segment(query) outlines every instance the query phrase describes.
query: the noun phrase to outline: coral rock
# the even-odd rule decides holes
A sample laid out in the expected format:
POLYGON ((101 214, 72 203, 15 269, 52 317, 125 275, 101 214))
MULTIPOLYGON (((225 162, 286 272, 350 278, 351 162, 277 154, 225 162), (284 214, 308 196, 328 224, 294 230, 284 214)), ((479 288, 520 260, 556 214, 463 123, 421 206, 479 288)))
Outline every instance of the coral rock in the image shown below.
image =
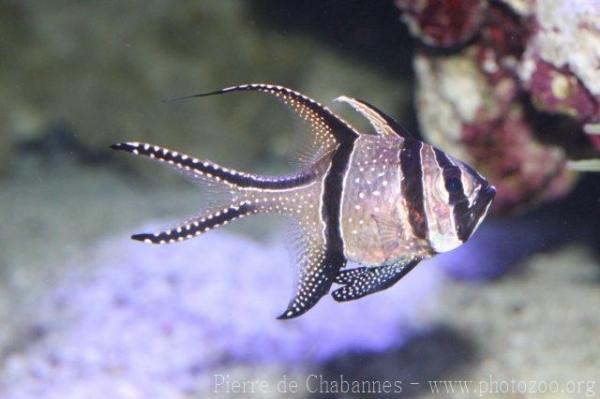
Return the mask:
POLYGON ((487 1, 481 0, 396 0, 396 5, 403 11, 402 18, 408 25, 412 33, 427 45, 438 47, 451 47, 463 44, 471 39, 477 34, 484 19, 487 1))
MULTIPOLYGON (((571 189, 575 180, 573 175, 566 170, 567 149, 572 150, 577 135, 584 123, 599 121, 600 69, 597 64, 600 51, 600 1, 514 1, 492 2, 481 9, 485 16, 477 29, 477 38, 463 48, 439 53, 424 51, 417 55, 414 63, 418 82, 417 111, 423 134, 428 140, 473 165, 487 176, 497 188, 496 209, 510 209, 563 195, 571 189), (549 117, 530 108, 530 99, 534 106, 544 112, 566 116, 568 121, 550 126, 541 123, 549 117)), ((405 18, 416 37, 423 41, 423 33, 414 29, 415 20, 410 20, 430 2, 399 2, 399 7, 406 10, 405 18)), ((446 7, 458 6, 465 7, 474 6, 474 2, 447 2, 446 7)), ((470 30, 472 26, 465 15, 462 28, 470 30)), ((429 40, 428 44, 443 48, 447 45, 429 40)), ((453 37, 455 31, 448 27, 448 36, 453 37)), ((581 153, 590 152, 588 148, 577 149, 581 153)))
POLYGON ((473 50, 454 56, 435 57, 417 56, 415 66, 419 82, 417 102, 419 121, 425 134, 431 142, 473 165, 490 179, 498 190, 494 205, 498 209, 508 209, 540 199, 558 196, 569 190, 573 180, 563 167, 566 161, 565 153, 561 148, 540 143, 535 137, 532 124, 526 119, 523 107, 516 99, 519 89, 517 81, 507 76, 492 84, 480 69, 473 50), (455 93, 470 93, 456 97, 455 93))
POLYGON ((575 76, 571 72, 564 68, 560 69, 538 58, 536 61, 532 61, 532 71, 524 83, 524 87, 530 92, 534 105, 540 109, 548 112, 564 114, 581 121, 586 121, 596 116, 598 107, 596 100, 575 76))
POLYGON ((526 89, 532 94, 536 106, 542 110, 568 115, 581 122, 600 119, 600 69, 597 64, 600 51, 600 1, 569 1, 565 0, 553 1, 536 1, 534 17, 531 23, 533 34, 529 40, 520 68, 520 76, 526 89))

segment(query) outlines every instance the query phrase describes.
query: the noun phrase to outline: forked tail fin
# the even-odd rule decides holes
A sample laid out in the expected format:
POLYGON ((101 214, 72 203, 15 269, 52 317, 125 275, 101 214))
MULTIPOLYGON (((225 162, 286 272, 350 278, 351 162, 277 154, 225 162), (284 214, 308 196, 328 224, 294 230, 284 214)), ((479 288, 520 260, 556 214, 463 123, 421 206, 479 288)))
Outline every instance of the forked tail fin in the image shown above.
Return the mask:
POLYGON ((276 203, 280 197, 272 195, 280 190, 289 190, 307 183, 315 178, 310 173, 306 173, 284 177, 266 177, 245 173, 222 167, 210 161, 197 159, 184 154, 161 147, 145 143, 130 142, 111 145, 112 149, 126 152, 147 157, 170 165, 179 171, 191 176, 202 185, 206 187, 219 198, 207 206, 196 216, 179 225, 161 232, 137 234, 133 235, 132 239, 149 243, 158 244, 170 243, 192 238, 235 220, 254 213, 272 213, 280 208, 276 203))
POLYGON ((314 177, 309 173, 304 173, 296 175, 283 177, 267 177, 241 172, 220 166, 208 160, 202 160, 174 151, 158 146, 146 143, 131 142, 114 144, 109 147, 114 150, 125 151, 133 154, 145 156, 169 164, 178 170, 196 178, 205 179, 224 184, 233 188, 281 189, 290 188, 309 181, 314 177))
POLYGON ((203 216, 185 223, 175 228, 158 233, 149 233, 135 234, 130 238, 143 242, 155 244, 165 244, 192 238, 222 225, 224 225, 234 220, 253 213, 253 206, 243 203, 238 206, 232 205, 219 211, 213 213, 209 213, 203 216))

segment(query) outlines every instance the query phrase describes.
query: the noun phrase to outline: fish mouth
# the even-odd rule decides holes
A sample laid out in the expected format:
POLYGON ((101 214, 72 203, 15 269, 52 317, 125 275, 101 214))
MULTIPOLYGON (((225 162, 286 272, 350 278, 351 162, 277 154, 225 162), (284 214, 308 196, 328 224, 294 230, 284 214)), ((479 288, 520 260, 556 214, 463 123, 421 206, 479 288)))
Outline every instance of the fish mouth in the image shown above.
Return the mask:
POLYGON ((494 198, 496 193, 496 190, 494 186, 488 186, 480 192, 479 197, 477 201, 472 210, 472 216, 478 216, 479 219, 483 219, 487 213, 494 198))
POLYGON ((489 187, 488 185, 484 191, 484 195, 488 198, 488 201, 492 201, 495 196, 496 192, 496 188, 495 187, 490 185, 489 187))
POLYGON ((496 193, 495 187, 490 185, 485 187, 480 193, 478 199, 473 207, 471 212, 472 218, 469 235, 469 237, 475 232, 488 213, 496 193))
POLYGON ((487 185, 482 187, 478 194, 477 198, 474 203, 464 215, 462 219, 464 222, 458 222, 458 237, 463 242, 467 241, 477 229, 487 214, 490 208, 496 193, 495 187, 487 185))

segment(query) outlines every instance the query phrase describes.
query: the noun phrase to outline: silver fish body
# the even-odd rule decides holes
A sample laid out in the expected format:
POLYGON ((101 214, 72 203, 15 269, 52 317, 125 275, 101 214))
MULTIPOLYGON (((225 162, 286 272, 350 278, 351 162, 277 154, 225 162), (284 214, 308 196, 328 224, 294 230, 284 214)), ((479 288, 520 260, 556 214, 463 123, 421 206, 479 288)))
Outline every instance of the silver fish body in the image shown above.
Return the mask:
POLYGON ((409 138, 398 136, 383 137, 372 135, 363 135, 356 140, 354 155, 348 169, 342 200, 341 226, 345 245, 345 255, 348 260, 370 266, 392 263, 406 257, 423 258, 456 248, 468 239, 485 215, 495 192, 481 176, 467 166, 425 143, 409 138), (458 193, 459 199, 452 199, 447 186, 448 179, 458 193))
POLYGON ((221 189, 226 195, 221 206, 205 209, 202 215, 172 229, 158 233, 133 235, 134 239, 150 243, 163 244, 191 238, 239 218, 254 214, 280 214, 293 219, 297 228, 292 241, 299 273, 295 295, 280 319, 296 317, 310 309, 328 292, 334 283, 342 285, 331 294, 338 301, 353 300, 390 287, 425 258, 456 248, 469 238, 485 217, 495 194, 494 188, 472 168, 429 145, 413 138, 395 121, 373 106, 361 101, 343 96, 336 99, 350 105, 368 119, 374 128, 375 134, 359 132, 327 108, 299 93, 280 86, 253 84, 230 87, 216 92, 191 96, 196 97, 238 91, 257 91, 275 95, 312 126, 312 154, 302 161, 307 165, 302 171, 289 176, 267 177, 236 171, 157 146, 135 142, 116 144, 111 148, 146 156, 171 165, 204 183, 221 189), (345 269, 348 260, 363 265, 353 269, 345 269))

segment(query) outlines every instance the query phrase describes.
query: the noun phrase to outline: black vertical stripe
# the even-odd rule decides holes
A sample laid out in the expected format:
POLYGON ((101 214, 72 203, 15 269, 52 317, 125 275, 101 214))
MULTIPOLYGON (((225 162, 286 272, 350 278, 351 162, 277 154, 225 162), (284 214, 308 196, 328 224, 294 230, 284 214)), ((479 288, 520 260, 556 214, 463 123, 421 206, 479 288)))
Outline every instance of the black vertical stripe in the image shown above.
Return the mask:
POLYGON ((323 266, 327 269, 330 282, 327 291, 340 269, 345 266, 344 245, 340 223, 345 175, 348 173, 349 163, 354 149, 357 136, 353 136, 342 141, 332 158, 330 167, 324 181, 322 217, 326 227, 326 258, 323 266))
POLYGON ((465 200, 466 198, 462 184, 461 177, 462 173, 460 168, 451 162, 445 153, 437 149, 434 149, 435 158, 438 165, 442 170, 446 190, 449 196, 449 200, 450 204, 455 204, 465 200))
POLYGON ((445 187, 449 197, 449 205, 453 206, 453 216, 456 228, 457 237, 462 241, 466 241, 470 235, 469 227, 471 223, 471 218, 469 214, 468 203, 462 184, 461 177, 462 173, 459 167, 451 163, 446 154, 439 150, 434 150, 437 163, 442 169, 445 187))
POLYGON ((423 172, 421 162, 421 150, 423 143, 417 140, 406 138, 402 149, 399 156, 402 173, 404 178, 402 186, 402 194, 407 203, 408 209, 409 221, 412 227, 414 235, 419 238, 427 238, 427 226, 424 207, 423 172))
POLYGON ((345 141, 339 146, 331 160, 331 166, 325 178, 324 187, 322 217, 327 227, 327 233, 326 238, 328 250, 342 254, 344 253, 344 245, 341 233, 340 218, 342 205, 343 189, 344 179, 349 167, 349 163, 354 147, 355 139, 345 141))
POLYGON ((344 177, 347 172, 356 137, 341 142, 332 157, 330 167, 324 177, 322 199, 321 218, 325 226, 325 253, 320 265, 318 274, 315 276, 318 282, 309 281, 307 287, 311 291, 297 293, 285 312, 277 318, 284 319, 300 316, 314 306, 321 298, 328 293, 340 269, 346 265, 346 259, 344 255, 344 244, 339 223, 341 212, 341 206, 343 193, 344 177), (298 294, 301 298, 302 304, 299 310, 292 305, 298 301, 298 294))
POLYGON ((348 173, 349 164, 355 143, 357 137, 351 137, 342 141, 333 156, 331 161, 331 165, 324 179, 322 217, 326 227, 326 249, 325 258, 322 265, 324 274, 327 281, 319 295, 325 295, 328 291, 336 276, 340 269, 345 266, 346 260, 344 253, 344 243, 341 231, 340 220, 342 205, 344 180, 346 173, 348 173))

